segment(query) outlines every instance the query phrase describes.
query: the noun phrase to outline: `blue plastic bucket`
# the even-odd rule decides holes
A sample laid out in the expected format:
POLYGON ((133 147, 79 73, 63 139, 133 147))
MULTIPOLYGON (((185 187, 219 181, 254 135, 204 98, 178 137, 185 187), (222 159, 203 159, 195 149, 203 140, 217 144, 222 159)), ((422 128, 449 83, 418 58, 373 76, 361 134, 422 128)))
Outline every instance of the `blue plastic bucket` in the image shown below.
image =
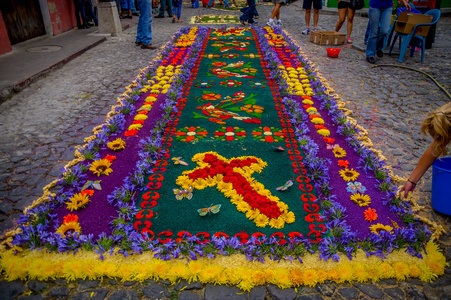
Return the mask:
POLYGON ((198 0, 196 1, 192 1, 192 8, 198 8, 199 6, 199 1, 198 0))
POLYGON ((433 164, 432 177, 432 187, 431 204, 434 209, 439 212, 447 215, 451 215, 451 157, 445 157, 436 160, 433 164))

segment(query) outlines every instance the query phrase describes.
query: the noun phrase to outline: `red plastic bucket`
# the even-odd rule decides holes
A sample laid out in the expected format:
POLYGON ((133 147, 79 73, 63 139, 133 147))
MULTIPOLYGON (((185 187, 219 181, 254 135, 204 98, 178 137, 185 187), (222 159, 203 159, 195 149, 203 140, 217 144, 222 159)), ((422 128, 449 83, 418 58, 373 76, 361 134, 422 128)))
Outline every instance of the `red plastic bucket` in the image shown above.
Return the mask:
POLYGON ((339 54, 339 52, 342 50, 339 48, 326 48, 327 52, 327 56, 335 58, 337 58, 339 54))

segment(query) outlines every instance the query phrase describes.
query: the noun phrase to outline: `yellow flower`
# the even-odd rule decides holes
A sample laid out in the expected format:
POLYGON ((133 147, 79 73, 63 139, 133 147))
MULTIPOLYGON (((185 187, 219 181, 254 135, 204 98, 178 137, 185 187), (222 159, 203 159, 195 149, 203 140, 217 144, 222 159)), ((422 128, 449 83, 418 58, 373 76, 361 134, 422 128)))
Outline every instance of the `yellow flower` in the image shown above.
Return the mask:
POLYGON ((365 206, 369 206, 369 205, 371 202, 370 196, 368 195, 366 195, 357 193, 353 195, 349 198, 361 207, 365 206))
POLYGON ((392 227, 388 225, 384 225, 380 223, 376 224, 375 224, 369 227, 371 231, 372 232, 378 234, 379 234, 380 231, 386 231, 390 232, 394 229, 392 227))
POLYGON ((295 216, 293 212, 287 212, 289 213, 284 213, 282 214, 282 218, 284 219, 286 223, 293 223, 295 220, 295 216))
POLYGON ((227 183, 222 181, 218 183, 217 188, 219 191, 224 192, 228 190, 234 189, 233 188, 233 184, 231 183, 227 183))
POLYGON ((346 151, 342 148, 338 146, 337 146, 332 150, 335 156, 335 157, 339 158, 346 157, 346 151))
POLYGON ((124 149, 126 144, 121 138, 119 138, 113 141, 108 143, 107 146, 112 150, 116 151, 124 149))
POLYGON ((313 101, 312 101, 308 99, 305 99, 302 101, 304 104, 313 105, 313 101))
POLYGON ((328 275, 326 271, 322 269, 318 269, 317 271, 318 279, 318 283, 323 283, 328 279, 328 275))
POLYGON ((215 186, 216 184, 216 183, 215 179, 209 176, 209 177, 206 178, 206 184, 210 187, 215 186))
POLYGON ((417 266, 415 265, 411 265, 409 266, 410 270, 410 276, 414 278, 418 278, 419 277, 421 273, 421 269, 417 266))
POLYGON ((111 166, 111 162, 105 159, 99 159, 101 160, 97 160, 93 161, 89 169, 91 171, 96 175, 100 176, 101 175, 109 175, 113 170, 109 167, 111 166))
POLYGON ((305 110, 308 112, 317 112, 317 109, 314 107, 310 107, 305 110))
POLYGON ((445 266, 436 261, 430 260, 426 260, 426 264, 429 269, 432 273, 433 274, 437 276, 440 276, 444 274, 445 266))
POLYGON ((137 130, 141 129, 143 126, 142 124, 133 124, 129 126, 128 130, 136 129, 137 130))
POLYGON ((356 171, 352 169, 347 169, 341 170, 339 172, 340 175, 345 181, 350 182, 348 181, 353 181, 357 180, 357 179, 360 174, 356 171))
POLYGON ((244 213, 250 210, 251 210, 251 209, 250 205, 246 202, 244 201, 240 201, 237 205, 237 210, 244 213))
POLYGON ((294 269, 295 270, 291 270, 289 275, 290 279, 292 282, 294 286, 299 286, 304 284, 303 279, 304 279, 303 274, 300 270, 294 269))
POLYGON ((381 278, 392 278, 394 275, 394 271, 391 265, 385 262, 384 262, 380 264, 379 267, 381 271, 381 278))
POLYGON ((311 121, 312 123, 317 124, 323 124, 325 123, 323 119, 321 118, 313 118, 311 121))
POLYGON ((304 284, 310 286, 315 286, 318 280, 318 275, 315 269, 306 269, 304 272, 303 276, 304 278, 304 284))
POLYGON ((338 271, 340 275, 339 279, 337 282, 341 283, 347 281, 351 281, 353 277, 353 270, 349 263, 343 263, 338 269, 338 271))
POLYGON ((176 184, 183 188, 183 189, 187 189, 188 187, 193 186, 193 182, 189 177, 185 175, 180 175, 176 180, 176 184))
POLYGON ((196 179, 193 183, 193 187, 196 189, 201 190, 207 187, 207 183, 205 179, 201 178, 196 179))
POLYGON ((279 229, 283 228, 285 223, 282 217, 278 217, 277 219, 272 219, 269 221, 269 225, 273 228, 279 229))
POLYGON ((143 114, 137 114, 134 118, 134 120, 146 120, 148 118, 147 115, 143 114))
POLYGON ((257 209, 251 209, 246 212, 246 218, 249 218, 247 219, 252 220, 256 218, 260 213, 261 212, 257 209))
POLYGON ((395 276, 396 279, 400 281, 405 280, 410 274, 410 269, 408 265, 406 263, 402 262, 394 262, 392 265, 394 270, 395 276))
MULTIPOLYGON (((74 194, 74 196, 69 199, 69 202, 66 202, 67 206, 67 210, 68 209, 71 211, 80 209, 78 208, 83 208, 89 201, 88 195, 86 194, 76 193, 78 194, 74 194)), ((72 223, 74 222, 69 222, 72 223)))
POLYGON ((254 219, 254 221, 257 227, 264 227, 268 224, 269 220, 268 217, 262 214, 259 215, 259 216, 254 219))
POLYGON ((72 232, 72 234, 76 232, 81 232, 81 228, 78 222, 71 222, 67 223, 63 223, 56 231, 56 233, 62 234, 63 238, 66 238, 66 233, 71 232, 72 232))
POLYGON ((318 134, 323 135, 321 136, 326 136, 326 137, 330 136, 330 131, 326 129, 321 129, 317 130, 318 134))
POLYGON ((359 282, 365 282, 367 279, 368 281, 369 274, 366 272, 365 267, 362 263, 359 262, 353 266, 354 278, 359 282))

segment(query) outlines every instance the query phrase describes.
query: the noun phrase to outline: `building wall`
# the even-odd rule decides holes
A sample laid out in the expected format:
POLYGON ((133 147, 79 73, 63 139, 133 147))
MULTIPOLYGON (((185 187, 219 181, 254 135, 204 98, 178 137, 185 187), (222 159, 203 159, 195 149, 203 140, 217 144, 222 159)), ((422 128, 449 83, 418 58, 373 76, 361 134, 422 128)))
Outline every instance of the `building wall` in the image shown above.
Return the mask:
POLYGON ((57 35, 76 27, 75 12, 74 5, 72 0, 47 0, 48 7, 54 35, 57 35))
POLYGON ((3 20, 2 14, 0 12, 0 55, 12 51, 12 47, 9 39, 5 24, 3 20))

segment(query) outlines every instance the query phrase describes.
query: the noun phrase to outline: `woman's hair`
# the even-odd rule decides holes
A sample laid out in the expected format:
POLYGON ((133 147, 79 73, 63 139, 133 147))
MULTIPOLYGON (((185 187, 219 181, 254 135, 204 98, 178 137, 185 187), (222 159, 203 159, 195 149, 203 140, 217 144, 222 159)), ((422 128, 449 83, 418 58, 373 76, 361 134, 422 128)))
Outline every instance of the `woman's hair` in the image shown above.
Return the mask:
POLYGON ((444 105, 429 113, 427 117, 423 122, 421 126, 421 130, 424 134, 428 133, 434 139, 436 143, 436 147, 433 151, 434 156, 438 157, 442 155, 446 155, 447 151, 446 146, 450 142, 451 138, 451 102, 444 105))

